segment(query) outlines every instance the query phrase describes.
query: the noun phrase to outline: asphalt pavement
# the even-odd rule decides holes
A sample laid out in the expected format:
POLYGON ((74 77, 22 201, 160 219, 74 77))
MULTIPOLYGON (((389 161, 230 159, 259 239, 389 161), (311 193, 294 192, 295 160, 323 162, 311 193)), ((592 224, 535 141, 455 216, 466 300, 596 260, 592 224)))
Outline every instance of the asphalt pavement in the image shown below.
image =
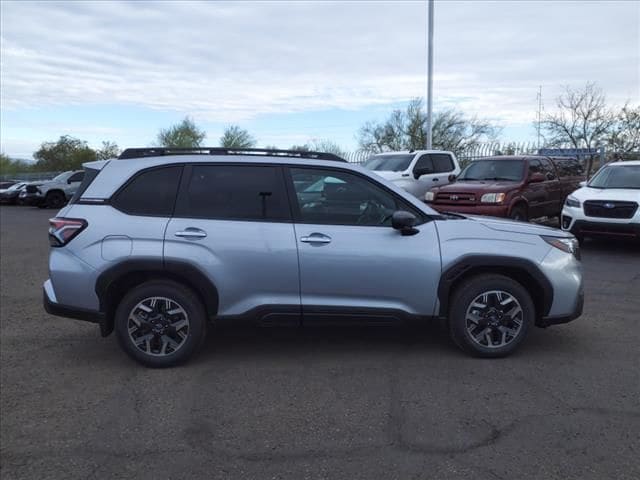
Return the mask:
POLYGON ((212 329, 202 353, 187 366, 166 370, 150 370, 136 364, 120 351, 113 336, 102 339, 96 325, 47 315, 42 308, 41 285, 47 277, 47 220, 55 212, 24 207, 1 207, 0 212, 0 473, 2 479, 124 478, 175 479, 358 479, 639 479, 640 473, 640 249, 629 244, 610 241, 587 242, 583 250, 586 286, 585 315, 570 324, 533 331, 517 354, 501 360, 481 360, 465 356, 436 328, 212 329))

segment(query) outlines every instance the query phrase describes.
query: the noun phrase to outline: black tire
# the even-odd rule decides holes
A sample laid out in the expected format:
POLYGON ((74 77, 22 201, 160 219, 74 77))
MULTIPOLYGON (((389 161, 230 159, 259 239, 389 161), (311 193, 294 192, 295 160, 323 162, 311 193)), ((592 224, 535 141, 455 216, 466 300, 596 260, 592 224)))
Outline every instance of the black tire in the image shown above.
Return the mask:
POLYGON ((514 206, 509 215, 511 219, 518 221, 528 222, 529 218, 528 217, 528 212, 526 206, 522 204, 518 204, 514 206))
MULTIPOLYGON (((456 345, 464 351, 474 356, 489 358, 501 357, 511 354, 522 342, 525 338, 531 325, 535 323, 535 307, 529 293, 521 284, 506 276, 495 274, 484 274, 469 278, 457 287, 450 299, 449 320, 448 318, 450 336, 456 345), (501 291, 513 297, 519 304, 522 314, 517 314, 517 320, 521 322, 518 332, 505 345, 489 347, 481 344, 474 340, 467 326, 467 312, 471 307, 473 302, 484 292, 501 291)), ((495 334, 498 338, 501 332, 497 330, 504 324, 493 329, 490 325, 482 325, 478 324, 471 327, 481 331, 490 330, 489 337, 495 334)), ((487 318, 483 318, 482 322, 488 322, 487 318)), ((514 327, 509 327, 513 332, 514 327)), ((506 309, 511 307, 501 307, 506 309)), ((493 321, 498 321, 493 317, 493 321)))
MULTIPOLYGON (((157 280, 144 283, 134 288, 122 299, 117 308, 114 321, 116 334, 121 348, 132 358, 145 366, 155 368, 163 368, 175 366, 184 363, 195 355, 201 347, 206 336, 207 324, 206 312, 198 296, 190 289, 178 283, 167 280, 157 280), (164 297, 172 301, 184 310, 187 316, 188 324, 188 329, 179 346, 176 350, 165 354, 151 354, 147 353, 137 346, 129 332, 129 317, 135 307, 145 300, 153 297, 164 297)), ((152 322, 145 322, 145 333, 155 335, 154 339, 156 347, 164 337, 147 328, 152 322)))
POLYGON ((44 203, 47 208, 58 209, 62 208, 66 202, 66 198, 63 192, 59 191, 54 191, 47 193, 44 203))

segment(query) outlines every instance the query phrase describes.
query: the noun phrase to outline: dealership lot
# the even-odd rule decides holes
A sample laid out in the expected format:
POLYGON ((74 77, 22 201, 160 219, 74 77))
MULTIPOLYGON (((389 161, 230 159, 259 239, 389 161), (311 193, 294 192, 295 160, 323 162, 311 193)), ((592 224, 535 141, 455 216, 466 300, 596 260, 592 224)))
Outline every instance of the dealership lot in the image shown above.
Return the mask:
POLYGON ((47 275, 47 221, 54 211, 14 207, 0 207, 0 284, 1 473, 3 478, 312 478, 594 478, 638 478, 640 474, 640 369, 640 250, 634 245, 609 241, 587 242, 583 251, 586 288, 585 315, 568 325, 532 331, 523 349, 503 360, 478 360, 463 355, 436 329, 263 329, 231 328, 211 331, 204 350, 190 365, 168 370, 150 370, 139 366, 121 352, 113 337, 101 339, 96 325, 49 316, 42 309, 41 286, 47 275))

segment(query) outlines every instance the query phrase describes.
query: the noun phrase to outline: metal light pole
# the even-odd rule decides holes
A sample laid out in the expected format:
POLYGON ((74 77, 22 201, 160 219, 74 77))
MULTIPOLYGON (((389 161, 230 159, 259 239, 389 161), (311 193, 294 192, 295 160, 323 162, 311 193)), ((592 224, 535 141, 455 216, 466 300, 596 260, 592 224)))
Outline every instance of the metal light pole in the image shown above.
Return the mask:
POLYGON ((433 62, 433 49, 434 27, 434 0, 428 0, 428 69, 427 76, 428 74, 427 83, 427 123, 426 127, 427 131, 426 145, 426 149, 432 149, 432 104, 433 62))

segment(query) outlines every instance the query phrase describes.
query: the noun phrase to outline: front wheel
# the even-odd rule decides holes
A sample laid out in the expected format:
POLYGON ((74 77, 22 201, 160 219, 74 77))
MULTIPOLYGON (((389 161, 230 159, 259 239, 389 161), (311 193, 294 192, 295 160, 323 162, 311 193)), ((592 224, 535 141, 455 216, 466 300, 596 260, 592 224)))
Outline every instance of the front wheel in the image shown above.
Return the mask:
POLYGON ((130 356, 143 365, 158 368, 175 366, 186 361, 198 351, 206 335, 206 314, 202 303, 194 292, 180 284, 171 281, 160 280, 147 282, 131 290, 120 302, 115 315, 115 329, 120 346, 130 356))
POLYGON ((63 207, 66 201, 64 193, 59 191, 50 192, 46 195, 44 203, 47 208, 59 209, 63 207))
POLYGON ((515 206, 514 206, 509 215, 510 218, 514 220, 519 221, 527 222, 528 220, 528 213, 526 207, 523 205, 517 205, 515 206))
POLYGON ((452 340, 463 350, 475 356, 486 357, 500 357, 508 355, 514 351, 524 339, 535 319, 535 308, 529 293, 522 285, 510 278, 500 275, 488 274, 474 277, 462 283, 453 294, 450 302, 449 321, 449 329, 452 340))

